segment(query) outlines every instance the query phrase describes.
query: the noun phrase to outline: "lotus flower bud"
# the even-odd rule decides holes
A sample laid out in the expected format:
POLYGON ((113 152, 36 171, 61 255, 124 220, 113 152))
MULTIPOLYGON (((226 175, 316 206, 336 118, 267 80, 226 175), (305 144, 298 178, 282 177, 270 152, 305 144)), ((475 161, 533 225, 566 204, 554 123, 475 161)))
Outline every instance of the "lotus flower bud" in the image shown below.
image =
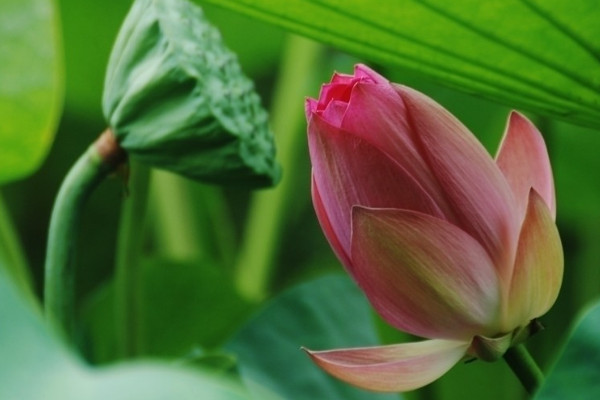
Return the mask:
POLYGON ((353 75, 335 74, 331 82, 323 86, 319 99, 307 99, 308 138, 312 170, 312 193, 315 210, 323 231, 336 254, 381 316, 397 329, 427 339, 419 342, 377 347, 309 352, 314 361, 332 375, 363 388, 380 391, 403 391, 418 388, 438 378, 465 356, 492 362, 537 329, 536 319, 549 310, 558 295, 563 273, 563 254, 556 226, 554 185, 547 151, 541 134, 522 114, 511 113, 497 156, 493 159, 468 129, 438 103, 411 88, 391 83, 365 66, 358 64, 353 75))
POLYGON ((111 54, 104 87, 103 104, 104 115, 118 142, 130 155, 147 164, 172 171, 197 180, 219 183, 240 183, 258 186, 270 185, 279 179, 280 172, 275 160, 275 152, 272 135, 267 124, 267 116, 250 80, 243 75, 235 55, 224 46, 217 30, 208 23, 201 9, 185 0, 136 0, 123 24, 111 54))

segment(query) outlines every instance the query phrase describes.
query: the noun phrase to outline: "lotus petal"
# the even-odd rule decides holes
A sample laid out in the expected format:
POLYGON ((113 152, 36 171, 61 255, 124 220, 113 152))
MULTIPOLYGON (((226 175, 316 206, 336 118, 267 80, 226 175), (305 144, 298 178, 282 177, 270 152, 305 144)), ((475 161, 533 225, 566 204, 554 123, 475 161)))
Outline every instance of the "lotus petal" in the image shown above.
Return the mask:
POLYGON ((386 84, 390 82, 386 78, 374 71, 374 70, 363 64, 356 64, 354 70, 354 76, 361 78, 366 81, 372 81, 379 84, 386 84))
POLYGON ((558 295, 562 280, 564 260, 559 234, 550 212, 544 200, 533 188, 530 193, 528 206, 519 241, 511 287, 507 302, 505 321, 505 330, 513 329, 542 315, 552 306, 558 295))
POLYGON ((310 120, 312 114, 316 112, 317 110, 318 105, 318 101, 316 99, 308 98, 305 101, 305 115, 307 120, 310 120))
POLYGON ((333 228, 326 212, 317 187, 315 183, 314 176, 311 180, 311 191, 314 208, 321 227, 329 243, 337 257, 348 270, 351 269, 351 265, 350 256, 340 242, 333 228))
POLYGON ((445 373, 461 359, 470 345, 466 342, 442 340, 429 340, 425 341, 384 346, 324 351, 307 351, 313 361, 330 374, 353 385, 369 390, 387 392, 399 392, 411 390, 421 387, 437 379, 445 373))
POLYGON ((421 211, 436 216, 443 216, 435 203, 416 181, 400 166, 383 153, 364 140, 330 125, 316 114, 311 117, 309 125, 309 147, 313 168, 313 176, 325 211, 335 234, 347 254, 350 254, 351 210, 354 205, 362 205, 372 207, 404 208, 421 211))
POLYGON ((500 302, 498 279, 492 261, 483 247, 465 232, 444 220, 413 211, 353 207, 352 250, 353 276, 379 314, 392 325, 400 330, 423 337, 459 340, 469 340, 475 335, 492 335, 496 333, 500 302))
POLYGON ((480 242, 487 251, 497 267, 504 286, 508 284, 512 271, 512 265, 519 228, 515 201, 508 183, 491 157, 479 142, 466 127, 445 109, 428 97, 408 87, 396 85, 397 90, 405 102, 407 118, 410 128, 421 143, 423 155, 444 191, 446 198, 456 215, 460 227, 480 242))
POLYGON ((359 82, 354 87, 348 105, 340 125, 343 130, 350 132, 372 144, 402 166, 423 188, 443 211, 447 219, 452 221, 454 214, 447 203, 445 196, 435 176, 430 169, 419 150, 419 141, 415 136, 415 132, 411 132, 406 118, 405 106, 401 97, 391 85, 380 85, 364 82, 359 82))
POLYGON ((555 194, 551 166, 546 147, 542 136, 536 127, 525 117, 521 113, 511 112, 507 127, 496 158, 496 162, 512 189, 520 215, 524 217, 529 199, 529 194, 531 187, 540 194, 550 211, 553 218, 556 214, 555 194))

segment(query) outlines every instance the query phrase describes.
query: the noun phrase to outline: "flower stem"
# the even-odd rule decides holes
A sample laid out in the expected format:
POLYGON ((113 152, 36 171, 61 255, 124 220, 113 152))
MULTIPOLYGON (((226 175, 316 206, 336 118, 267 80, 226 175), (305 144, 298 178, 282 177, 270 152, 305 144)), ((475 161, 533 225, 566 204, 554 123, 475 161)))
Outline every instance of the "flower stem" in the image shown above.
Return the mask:
POLYGON ((54 205, 50 222, 45 267, 44 299, 46 319, 67 341, 72 340, 74 328, 74 295, 75 251, 79 224, 84 206, 91 193, 106 176, 120 165, 126 158, 125 152, 119 147, 111 131, 107 129, 88 149, 77 161, 68 173, 61 186, 54 205))
POLYGON ((203 254, 203 246, 207 243, 201 239, 200 228, 196 222, 195 214, 195 207, 201 208, 191 198, 190 181, 185 178, 172 173, 161 170, 157 170, 152 173, 151 192, 151 203, 150 203, 153 227, 152 231, 155 236, 157 251, 162 256, 174 260, 187 262, 199 259, 203 254))
POLYGON ((244 238, 236 264, 235 273, 235 283, 240 293, 248 300, 259 301, 267 294, 277 250, 291 201, 297 196, 295 176, 298 170, 297 150, 305 145, 305 133, 300 129, 303 119, 303 97, 305 93, 305 82, 313 69, 320 52, 320 46, 314 42, 292 35, 288 40, 281 66, 281 73, 277 83, 271 112, 273 129, 276 134, 278 156, 286 175, 277 188, 254 193, 249 211, 244 238))
POLYGON ((522 384, 528 393, 534 394, 544 380, 544 375, 526 348, 523 344, 519 344, 519 345, 509 348, 504 355, 505 360, 522 384))
POLYGON ((203 185, 172 173, 154 169, 152 176, 150 202, 153 227, 150 231, 154 236, 156 251, 163 256, 172 260, 186 262, 209 258, 213 259, 228 269, 232 269, 236 239, 234 225, 221 188, 210 185, 203 185))
POLYGON ((116 324, 119 352, 124 358, 136 356, 141 352, 139 339, 140 321, 139 316, 141 307, 140 303, 141 299, 140 286, 141 262, 140 257, 143 238, 151 168, 135 163, 131 166, 131 175, 129 181, 129 196, 123 204, 119 228, 115 270, 115 310, 116 324))

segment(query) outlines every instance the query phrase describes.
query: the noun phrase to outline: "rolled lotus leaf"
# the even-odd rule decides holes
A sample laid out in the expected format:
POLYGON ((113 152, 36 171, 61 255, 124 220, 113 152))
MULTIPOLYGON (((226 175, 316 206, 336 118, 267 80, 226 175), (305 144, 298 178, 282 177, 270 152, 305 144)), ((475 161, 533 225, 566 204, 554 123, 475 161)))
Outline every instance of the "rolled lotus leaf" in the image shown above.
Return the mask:
POLYGON ((280 170, 275 160, 275 148, 267 120, 267 114, 261 105, 252 83, 242 72, 235 55, 224 46, 219 33, 206 19, 201 9, 186 0, 136 0, 122 26, 111 54, 105 80, 103 99, 103 113, 120 146, 139 161, 178 173, 196 180, 224 184, 231 183, 264 186, 272 185, 279 179, 280 170))

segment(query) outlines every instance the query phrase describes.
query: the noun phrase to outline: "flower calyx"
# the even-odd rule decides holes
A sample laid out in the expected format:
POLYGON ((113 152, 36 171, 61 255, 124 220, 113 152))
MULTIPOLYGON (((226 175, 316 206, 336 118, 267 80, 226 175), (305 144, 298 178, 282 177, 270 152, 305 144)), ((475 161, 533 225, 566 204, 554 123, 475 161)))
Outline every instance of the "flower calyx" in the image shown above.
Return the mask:
POLYGON ((519 327, 508 333, 498 335, 494 337, 487 337, 479 335, 474 337, 467 352, 468 356, 474 357, 483 361, 490 362, 496 361, 504 355, 509 348, 515 346, 524 342, 531 336, 543 329, 543 325, 537 319, 533 319, 529 324, 519 327))

